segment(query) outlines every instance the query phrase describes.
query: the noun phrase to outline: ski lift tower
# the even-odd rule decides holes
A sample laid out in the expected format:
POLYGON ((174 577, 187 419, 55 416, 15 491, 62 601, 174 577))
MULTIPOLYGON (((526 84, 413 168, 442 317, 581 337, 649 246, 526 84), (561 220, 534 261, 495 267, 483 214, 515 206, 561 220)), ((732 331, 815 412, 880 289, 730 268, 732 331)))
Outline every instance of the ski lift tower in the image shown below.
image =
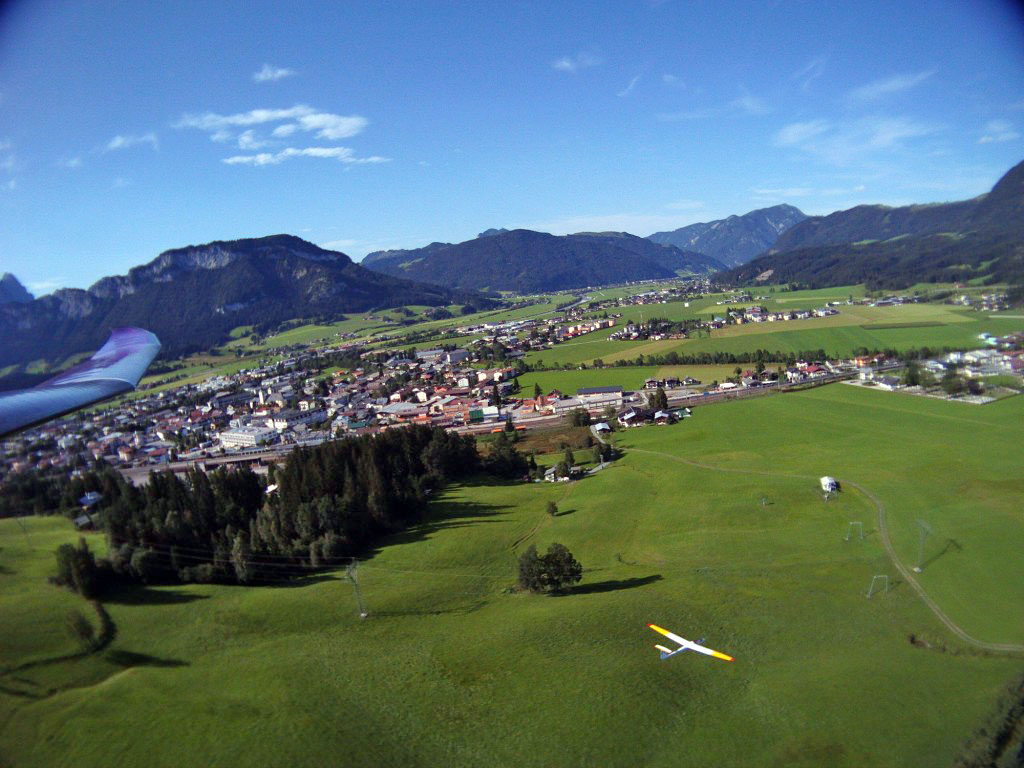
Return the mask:
POLYGON ((932 528, 925 520, 917 519, 917 523, 919 530, 919 549, 917 563, 912 570, 916 573, 922 573, 924 562, 924 551, 927 538, 934 532, 932 528))

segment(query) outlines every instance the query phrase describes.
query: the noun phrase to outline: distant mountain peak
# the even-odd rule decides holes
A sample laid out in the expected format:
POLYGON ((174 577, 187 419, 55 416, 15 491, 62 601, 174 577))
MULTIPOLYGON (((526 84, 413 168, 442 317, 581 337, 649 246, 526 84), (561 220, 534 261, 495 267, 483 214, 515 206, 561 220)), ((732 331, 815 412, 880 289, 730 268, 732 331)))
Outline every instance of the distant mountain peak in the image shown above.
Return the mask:
POLYGON ((327 318, 384 307, 410 304, 439 306, 458 302, 486 306, 487 297, 397 279, 363 268, 341 252, 330 251, 288 234, 265 237, 213 242, 165 251, 148 263, 131 269, 128 274, 102 278, 88 290, 62 289, 49 296, 19 305, 4 305, 0 314, 0 367, 41 358, 58 360, 97 345, 112 326, 135 325, 153 331, 163 342, 165 353, 171 355, 214 347, 227 339, 232 328, 250 325, 267 330, 288 319, 317 317, 327 318))
POLYGON ((510 230, 503 228, 490 228, 478 234, 477 237, 478 238, 490 237, 506 233, 510 230))
POLYGON ((671 278, 681 274, 705 275, 726 268, 722 262, 702 254, 686 252, 623 232, 590 232, 561 236, 524 229, 515 229, 455 244, 431 244, 422 248, 368 254, 362 263, 370 268, 389 275, 463 289, 511 290, 529 293, 654 278, 671 278))
POLYGON ((720 260, 731 266, 743 264, 769 249, 781 235, 795 225, 807 218, 799 209, 786 203, 770 207, 755 210, 743 215, 731 215, 724 219, 690 225, 673 231, 654 233, 647 238, 663 245, 673 245, 681 249, 702 253, 720 260))
POLYGON ((1004 283, 1021 285, 1024 281, 1020 242, 1024 242, 1024 162, 1006 172, 989 193, 966 200, 901 206, 860 205, 826 215, 807 218, 781 235, 769 251, 748 264, 742 265, 721 276, 722 281, 744 284, 770 273, 774 282, 795 282, 812 287, 865 283, 874 288, 901 289, 918 282, 951 283, 973 281, 983 284, 1004 283))
POLYGON ((219 241, 167 250, 148 263, 131 269, 128 274, 104 277, 89 288, 89 293, 101 298, 120 297, 133 293, 140 285, 158 281, 170 281, 181 275, 202 270, 222 269, 240 258, 250 257, 277 258, 298 258, 323 263, 343 265, 351 262, 350 258, 342 252, 327 250, 293 235, 277 234, 256 238, 246 238, 229 241, 219 241))
POLYGON ((0 278, 0 304, 9 303, 23 303, 32 301, 34 297, 20 282, 12 273, 6 272, 0 278))

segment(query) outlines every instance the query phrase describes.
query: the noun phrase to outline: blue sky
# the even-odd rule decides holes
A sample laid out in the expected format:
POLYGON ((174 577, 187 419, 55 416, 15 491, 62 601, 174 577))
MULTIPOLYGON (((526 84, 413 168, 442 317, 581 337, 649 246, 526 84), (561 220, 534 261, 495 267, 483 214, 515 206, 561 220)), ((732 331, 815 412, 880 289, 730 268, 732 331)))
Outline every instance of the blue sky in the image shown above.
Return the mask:
POLYGON ((981 194, 1024 155, 1024 18, 1010 2, 682 2, 392 3, 22 2, 0 10, 0 272, 12 271, 37 294, 62 286, 82 287, 183 245, 287 232, 359 257, 372 250, 464 240, 489 227, 526 227, 549 231, 624 230, 643 235, 787 201, 814 215, 865 203, 900 204, 961 199, 981 194))

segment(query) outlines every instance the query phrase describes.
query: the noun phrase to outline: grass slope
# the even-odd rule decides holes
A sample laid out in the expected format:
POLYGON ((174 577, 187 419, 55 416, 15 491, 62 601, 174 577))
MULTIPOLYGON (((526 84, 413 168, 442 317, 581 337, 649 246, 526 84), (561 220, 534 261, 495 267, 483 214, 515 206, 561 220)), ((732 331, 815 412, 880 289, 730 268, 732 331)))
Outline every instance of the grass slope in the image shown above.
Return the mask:
MULTIPOLYGON (((370 619, 357 619, 351 587, 335 572, 289 586, 256 588, 191 586, 126 590, 107 604, 119 634, 107 652, 0 676, 0 687, 33 691, 32 697, 0 692, 0 756, 8 765, 356 765, 855 766, 948 765, 967 736, 985 718, 1002 686, 1023 667, 1020 659, 977 654, 957 643, 905 584, 869 601, 863 597, 871 574, 894 573, 877 538, 873 506, 853 489, 825 504, 813 480, 711 471, 680 460, 814 477, 826 472, 863 483, 885 502, 900 556, 912 563, 916 548, 915 518, 925 516, 937 531, 921 581, 957 622, 984 639, 1024 640, 1014 549, 1024 526, 1017 504, 1024 491, 1018 471, 1024 398, 976 407, 837 386, 705 408, 675 427, 647 428, 618 435, 627 456, 592 478, 570 485, 467 485, 450 488, 433 505, 431 522, 396 537, 359 568, 370 619), (563 598, 510 594, 517 552, 532 542, 542 549, 553 540, 566 543, 587 569, 581 586, 563 598), (650 620, 735 655, 733 665, 687 654, 659 662, 650 620), (848 520, 864 520, 867 540, 842 541, 848 520), (910 632, 947 645, 947 652, 912 647, 910 632), (961 549, 938 555, 946 538, 956 538, 961 549), (562 514, 550 519, 543 510, 552 499, 562 514)), ((64 521, 28 519, 32 549, 13 520, 0 520, 0 637, 5 669, 74 651, 59 629, 65 612, 81 602, 44 582, 56 542, 74 538, 64 521)))

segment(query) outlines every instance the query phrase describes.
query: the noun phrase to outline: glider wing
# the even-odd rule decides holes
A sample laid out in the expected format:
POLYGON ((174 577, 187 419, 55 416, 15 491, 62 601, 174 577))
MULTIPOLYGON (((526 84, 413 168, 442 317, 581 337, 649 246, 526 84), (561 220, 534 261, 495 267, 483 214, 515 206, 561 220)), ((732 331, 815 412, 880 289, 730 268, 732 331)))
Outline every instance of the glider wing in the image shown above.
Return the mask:
POLYGON ((33 388, 0 393, 0 437, 134 389, 160 348, 160 342, 153 333, 139 328, 127 327, 114 329, 107 341, 91 358, 33 388))

